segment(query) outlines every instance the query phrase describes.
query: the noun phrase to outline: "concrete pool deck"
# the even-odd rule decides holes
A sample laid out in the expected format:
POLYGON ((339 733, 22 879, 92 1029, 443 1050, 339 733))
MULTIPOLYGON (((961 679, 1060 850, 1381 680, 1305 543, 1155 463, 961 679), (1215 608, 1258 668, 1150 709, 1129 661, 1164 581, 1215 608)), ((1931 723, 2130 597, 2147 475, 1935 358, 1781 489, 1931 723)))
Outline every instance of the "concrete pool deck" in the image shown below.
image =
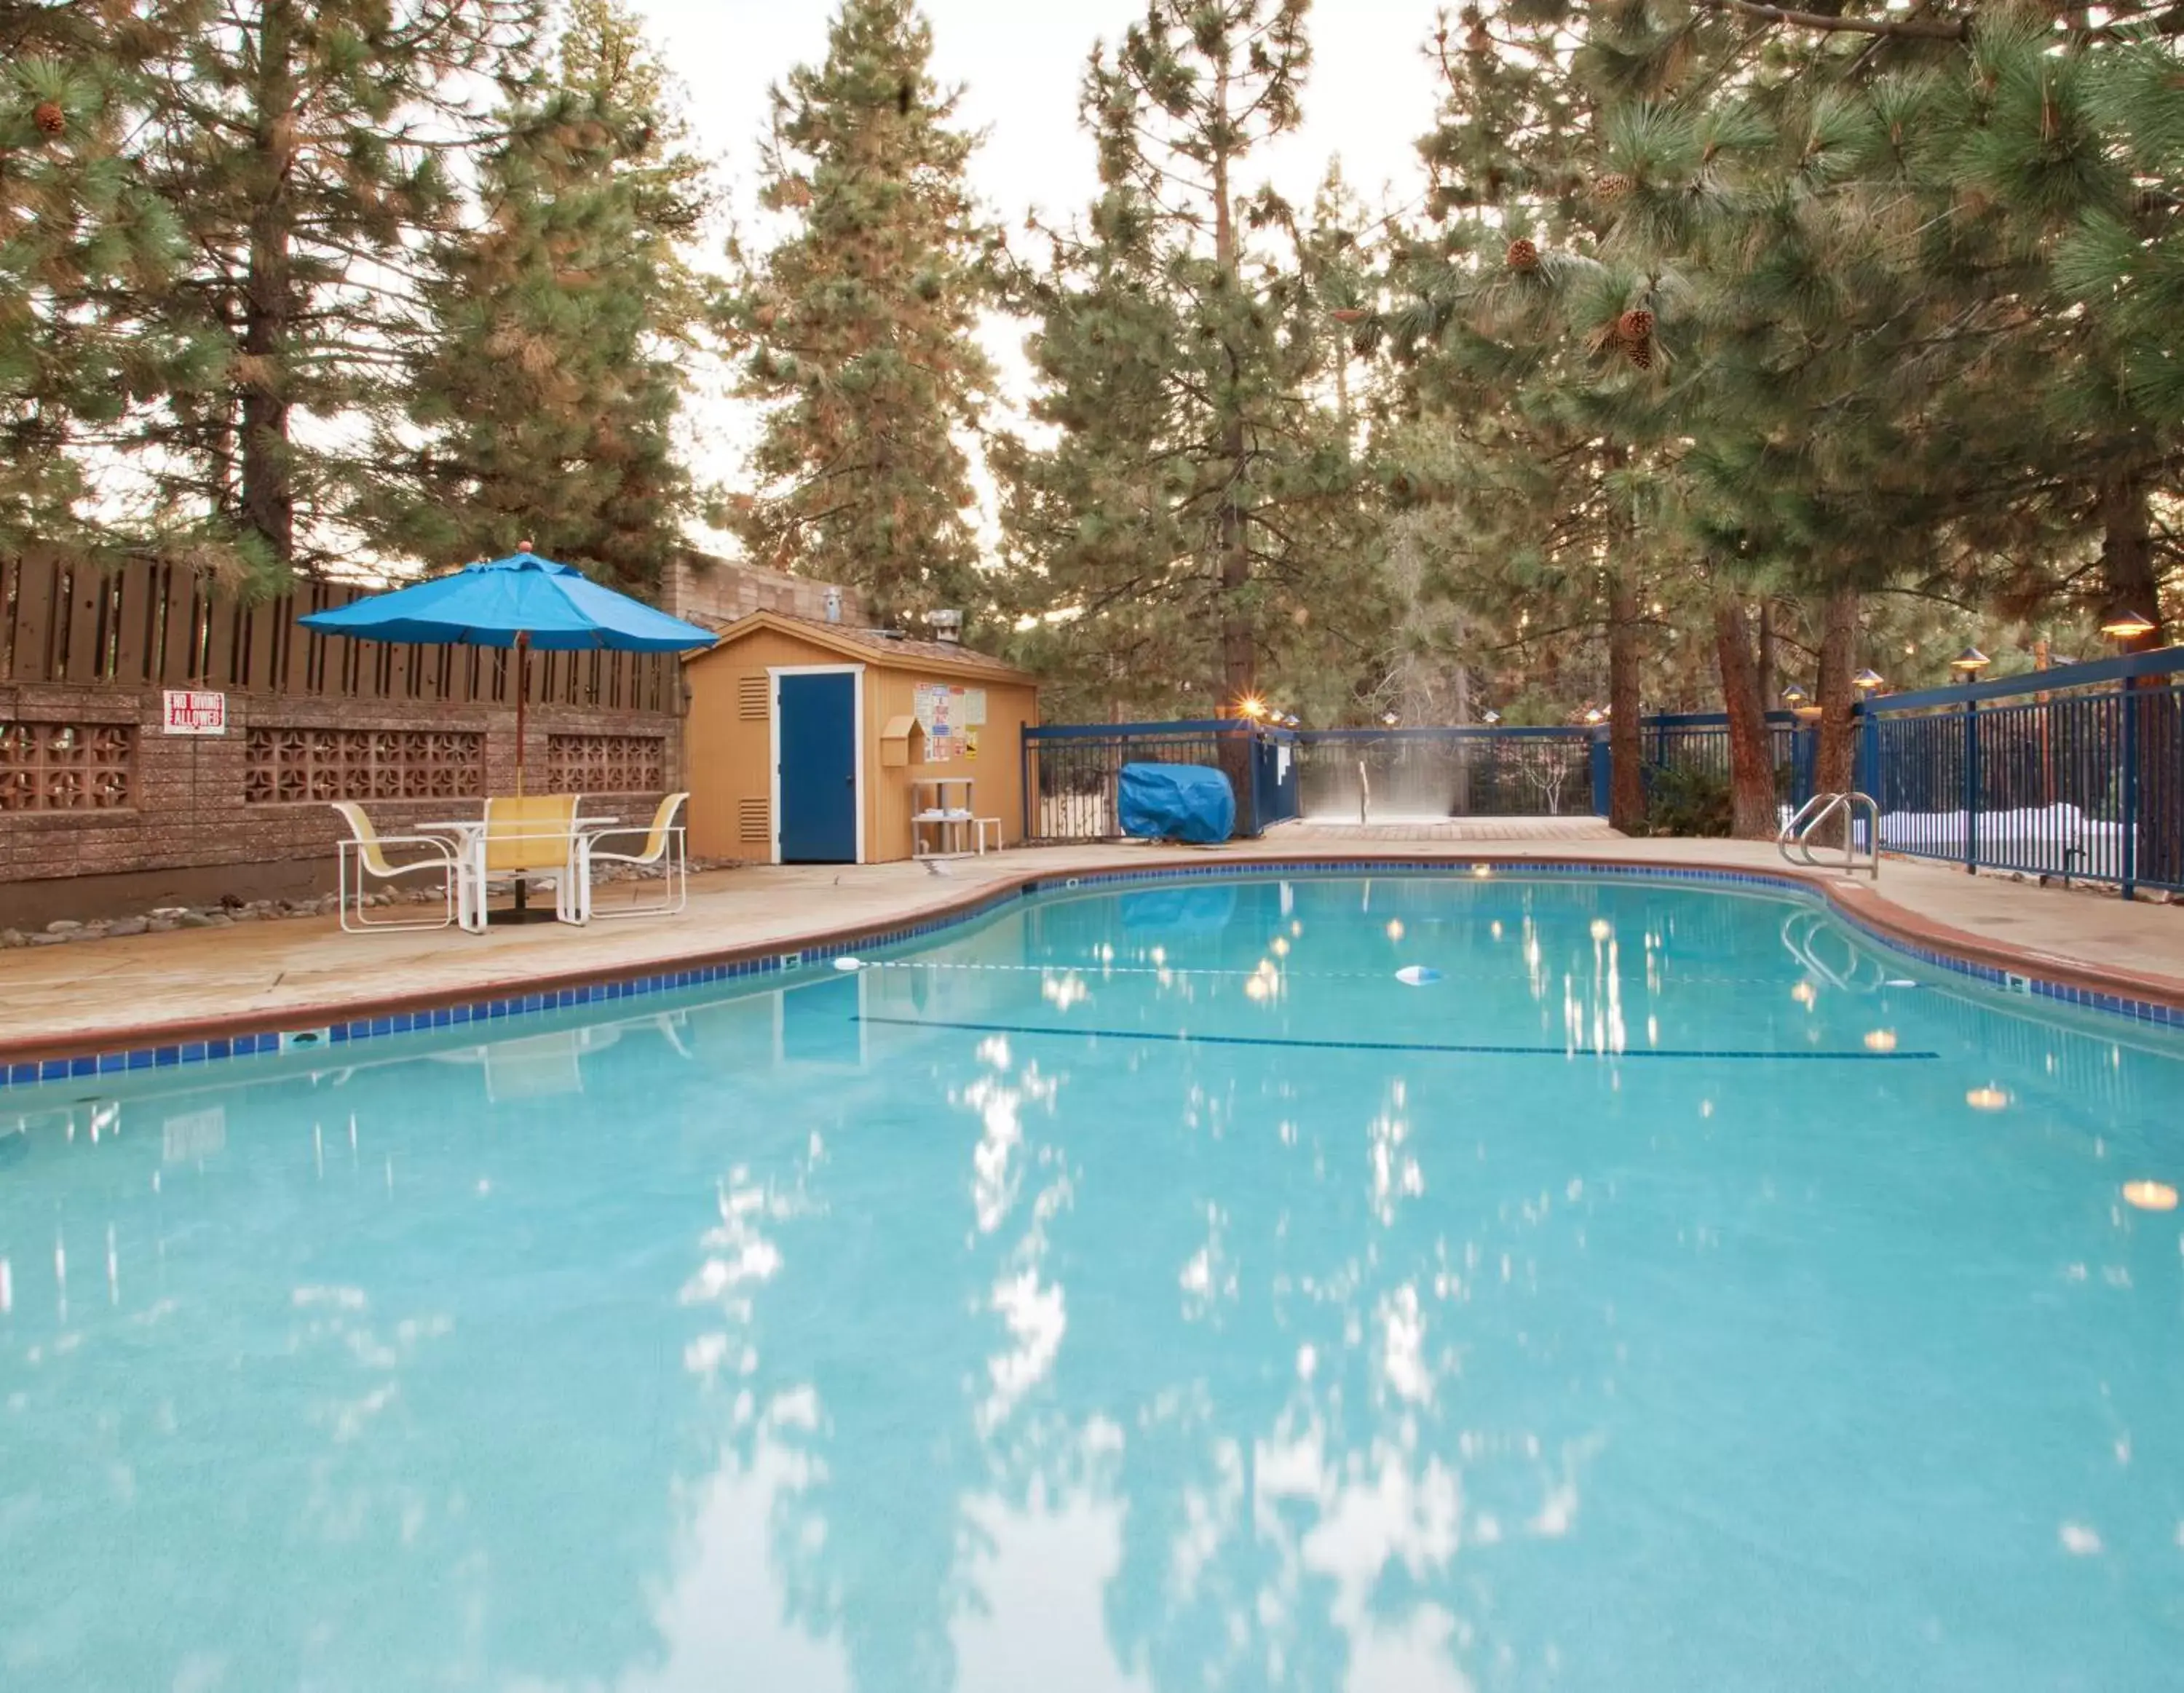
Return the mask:
POLYGON ((861 866, 751 866, 694 876, 688 910, 678 917, 499 927, 479 937, 451 929, 365 936, 344 933, 332 917, 281 920, 0 952, 0 1062, 113 1051, 237 1032, 307 1029, 358 1017, 777 953, 928 921, 1024 882, 1103 872, 1369 859, 1393 863, 1595 864, 1763 873, 1825 886, 1841 906, 1875 928, 1920 947, 2074 987, 2184 1009, 2184 908, 2020 883, 1912 860, 1885 860, 1880 883, 1791 870, 1769 843, 1624 838, 1588 821, 1540 820, 1520 830, 1287 826, 1262 840, 1204 849, 1112 844, 1026 849, 950 862, 942 876, 916 862, 861 866))

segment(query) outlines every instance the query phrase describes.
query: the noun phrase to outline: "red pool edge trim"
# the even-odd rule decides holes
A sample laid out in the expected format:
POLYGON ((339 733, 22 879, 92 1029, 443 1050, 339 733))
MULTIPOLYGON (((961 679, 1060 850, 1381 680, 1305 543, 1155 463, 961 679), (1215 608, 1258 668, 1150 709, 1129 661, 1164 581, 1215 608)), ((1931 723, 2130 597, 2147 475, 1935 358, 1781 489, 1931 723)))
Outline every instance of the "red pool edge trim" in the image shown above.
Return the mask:
MULTIPOLYGON (((1838 874, 1726 866, 1698 860, 1614 860, 1578 855, 1535 857, 1512 852, 1432 853, 1383 850, 1362 855, 1349 849, 1265 859, 1155 852, 1141 863, 1070 870, 1028 867, 893 916, 601 970, 597 967, 523 977, 490 977, 424 993, 343 998, 263 1014, 204 1017, 93 1029, 57 1037, 0 1041, 0 1092, 14 1067, 248 1039, 254 1042, 286 1033, 473 1007, 496 1000, 556 1000, 565 993, 659 981, 660 977, 742 967, 749 976, 777 969, 783 957, 813 951, 838 954, 857 945, 891 944, 916 931, 943 929, 1032 891, 1125 885, 1132 881, 1409 871, 1471 872, 1482 863, 1502 873, 1591 875, 1620 880, 1659 879, 1760 886, 1820 896, 1853 927, 1941 966, 2024 979, 2047 998, 2143 1022, 2136 1007, 2161 1007, 2170 1027, 2184 1018, 2184 979, 2086 964, 1993 941, 1932 922, 1886 899, 1870 883, 1852 884, 1838 874)), ((543 1004, 491 1018, 465 1016, 465 1023, 496 1022, 562 1006, 543 1004)), ((101 1068, 108 1075, 156 1066, 141 1062, 101 1068)), ((611 992, 581 1003, 616 1003, 611 992)))

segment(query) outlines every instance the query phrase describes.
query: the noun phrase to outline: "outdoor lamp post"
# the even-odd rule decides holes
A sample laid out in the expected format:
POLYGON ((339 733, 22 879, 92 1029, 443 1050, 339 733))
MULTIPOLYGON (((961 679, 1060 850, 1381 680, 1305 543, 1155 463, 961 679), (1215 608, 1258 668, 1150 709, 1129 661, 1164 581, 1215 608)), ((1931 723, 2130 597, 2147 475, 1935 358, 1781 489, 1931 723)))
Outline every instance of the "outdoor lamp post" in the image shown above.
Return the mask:
POLYGON ((2120 642, 2135 640, 2153 632, 2158 627, 2152 619, 2136 610, 2125 610, 2111 615, 2100 626, 2103 634, 2120 642))
POLYGON ((1975 677, 1992 662, 1989 657, 1975 646, 1967 646, 1960 654, 1950 660, 1950 666, 1969 680, 1975 677))
POLYGON ((1595 706, 1587 708, 1584 714, 1584 721, 1590 726, 1597 727, 1606 721, 1606 713, 1598 707, 1595 706))
POLYGON ((1862 694, 1869 696, 1885 687, 1886 680, 1880 673, 1869 667, 1860 671, 1851 678, 1852 686, 1862 694))
POLYGON ((1499 725, 1502 720, 1501 714, 1496 710, 1489 709, 1481 713, 1480 720, 1483 724, 1490 728, 1499 725))
POLYGON ((1380 721, 1384 727, 1391 729, 1397 726, 1400 721, 1399 714, 1392 709, 1382 712, 1380 721))
POLYGON ((1782 689, 1780 698, 1786 707, 1800 720, 1810 721, 1822 716, 1822 708, 1814 702, 1810 693, 1799 683, 1793 682, 1782 689))

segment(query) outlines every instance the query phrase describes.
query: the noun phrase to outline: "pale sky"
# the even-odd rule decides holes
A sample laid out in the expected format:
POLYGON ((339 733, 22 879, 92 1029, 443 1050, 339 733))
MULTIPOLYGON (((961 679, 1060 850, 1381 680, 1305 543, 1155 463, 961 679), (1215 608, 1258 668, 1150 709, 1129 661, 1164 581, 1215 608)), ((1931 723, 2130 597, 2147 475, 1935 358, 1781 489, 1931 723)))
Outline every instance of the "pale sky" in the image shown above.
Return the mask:
MULTIPOLYGON (((934 38, 934 71, 942 82, 963 85, 961 120, 988 135, 972 166, 974 186, 1014 239, 1034 206, 1050 220, 1065 220, 1090 202, 1095 187, 1093 148, 1077 124, 1077 97, 1084 63, 1095 40, 1113 41, 1145 8, 1145 0, 923 0, 934 38)), ((1435 81, 1420 51, 1434 29, 1435 0, 1318 0, 1309 22, 1314 62, 1303 93, 1305 125, 1268 154, 1268 170, 1279 188, 1295 203, 1307 205, 1331 156, 1340 155, 1348 181, 1368 205, 1407 206, 1424 190, 1413 145, 1435 115, 1435 81)), ((688 90, 691 118, 703 148, 721 160, 737 217, 749 220, 768 88, 794 64, 822 59, 833 0, 631 0, 688 90)), ((735 481, 735 454, 748 425, 710 373, 694 406, 701 445, 700 474, 710 481, 735 481)), ((1006 377, 1022 366, 1011 352, 1022 331, 1010 330, 994 349, 1006 377)))

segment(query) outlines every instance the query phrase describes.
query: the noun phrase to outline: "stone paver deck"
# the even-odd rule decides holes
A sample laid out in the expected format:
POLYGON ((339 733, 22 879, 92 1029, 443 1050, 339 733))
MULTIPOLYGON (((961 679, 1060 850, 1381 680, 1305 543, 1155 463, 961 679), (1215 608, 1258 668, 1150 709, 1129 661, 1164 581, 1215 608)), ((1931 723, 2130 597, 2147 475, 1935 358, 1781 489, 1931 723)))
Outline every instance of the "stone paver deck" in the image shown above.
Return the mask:
MULTIPOLYGON (((334 918, 292 919, 0 953, 0 1058, 26 1058, 160 1044, 214 1025, 297 1029, 357 1016, 361 1007, 408 1008, 652 971, 726 955, 781 951, 827 937, 881 929, 944 912, 1022 880, 1115 869, 1367 857, 1434 862, 1478 859, 1713 867, 1795 875, 1767 843, 1626 839, 1592 829, 1520 842, 1405 836, 1397 824, 1379 833, 1321 826, 1279 829, 1270 839, 1207 849, 1100 845, 1025 849, 951 862, 941 876, 918 864, 742 868, 693 877, 689 908, 681 917, 600 921, 583 930, 552 923, 494 928, 482 937, 447 930, 367 936, 343 933, 334 918)), ((2104 990, 2184 1007, 2184 909, 1964 874, 1942 866, 1889 859, 1879 883, 1807 875, 1875 925, 1938 950, 2104 990)))

